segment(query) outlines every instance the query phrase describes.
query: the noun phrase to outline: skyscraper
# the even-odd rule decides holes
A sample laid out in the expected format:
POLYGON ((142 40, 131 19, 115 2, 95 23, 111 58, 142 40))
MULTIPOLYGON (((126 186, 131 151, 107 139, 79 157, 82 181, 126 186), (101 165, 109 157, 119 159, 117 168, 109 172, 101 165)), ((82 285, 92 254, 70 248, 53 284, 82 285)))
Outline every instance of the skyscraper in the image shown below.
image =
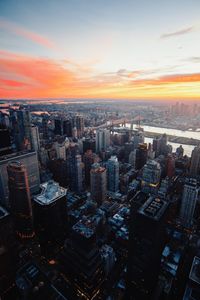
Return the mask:
POLYGON ((182 158, 184 153, 184 150, 181 144, 176 150, 176 156, 177 154, 178 158, 182 158))
POLYGON ((30 111, 26 109, 22 108, 18 109, 20 110, 15 110, 11 109, 10 112, 10 121, 11 125, 12 133, 16 147, 18 151, 26 149, 31 149, 31 143, 32 139, 31 134, 31 118, 30 111))
POLYGON ((166 173, 169 178, 173 177, 175 174, 175 161, 172 155, 169 154, 167 157, 166 166, 166 173))
POLYGON ((54 131, 55 135, 63 135, 63 128, 62 119, 56 118, 54 121, 54 131))
POLYGON ((28 176, 29 185, 31 193, 34 193, 39 191, 40 179, 38 161, 36 152, 30 151, 24 151, 26 152, 21 152, 3 156, 0 158, 0 203, 4 206, 8 208, 9 208, 9 199, 8 182, 7 165, 11 162, 16 160, 22 163, 26 168, 28 176))
POLYGON ((89 186, 90 184, 90 173, 91 167, 94 163, 99 161, 99 156, 95 153, 92 152, 92 150, 88 150, 84 153, 83 158, 83 159, 85 174, 85 182, 86 186, 89 186))
POLYGON ((131 163, 132 163, 134 168, 137 170, 141 169, 145 164, 147 160, 148 151, 146 142, 142 144, 139 144, 137 149, 136 149, 130 153, 129 159, 131 163))
POLYGON ((159 163, 154 160, 149 160, 146 164, 143 169, 142 182, 143 189, 147 191, 148 192, 152 191, 158 187, 160 181, 161 173, 161 167, 159 163))
POLYGON ((45 115, 43 115, 42 122, 42 127, 43 139, 47 139, 48 137, 48 117, 45 115))
POLYGON ((137 149, 139 144, 144 143, 144 132, 142 131, 136 131, 133 136, 132 140, 134 149, 137 149))
POLYGON ((71 190, 80 194, 83 190, 83 170, 84 166, 83 164, 81 155, 73 153, 68 157, 67 162, 68 168, 69 182, 70 188, 71 190))
POLYGON ((153 151, 155 151, 156 156, 158 156, 162 154, 164 155, 168 153, 168 149, 167 144, 168 138, 166 134, 164 134, 160 136, 153 140, 153 151))
POLYGON ((194 148, 192 152, 191 159, 190 170, 190 174, 191 176, 195 176, 199 174, 200 170, 200 146, 198 146, 194 148))
POLYGON ((112 192, 117 192, 119 188, 119 164, 118 160, 116 156, 110 156, 112 157, 108 160, 107 165, 108 183, 108 190, 112 192))
POLYGON ((11 213, 13 217, 15 231, 18 237, 22 239, 28 239, 34 237, 33 223, 33 219, 31 201, 30 191, 27 172, 25 166, 19 162, 10 162, 7 168, 8 174, 8 179, 9 195, 10 207, 11 213))
POLYGON ((17 253, 15 236, 14 234, 12 220, 10 213, 9 214, 7 210, 0 206, 0 295, 4 294, 4 293, 12 284, 15 272, 17 261, 16 257, 17 253))
POLYGON ((82 116, 78 115, 76 116, 74 116, 72 120, 73 128, 76 128, 77 130, 77 137, 80 138, 83 136, 84 130, 84 118, 82 116))
POLYGON ((97 202, 98 205, 101 205, 104 200, 106 199, 107 185, 107 173, 105 168, 100 166, 98 163, 94 163, 96 164, 93 164, 90 172, 91 190, 91 199, 97 202))
POLYGON ((91 219, 86 217, 79 221, 72 227, 70 239, 67 239, 63 249, 59 256, 60 266, 61 270, 65 275, 70 285, 71 290, 73 290, 75 294, 74 299, 79 299, 92 300, 102 299, 101 294, 102 290, 101 290, 104 279, 103 266, 101 258, 100 251, 97 244, 96 233, 96 229, 91 219))
POLYGON ((58 159, 61 159, 66 160, 66 147, 65 143, 59 143, 57 142, 53 145, 55 145, 56 153, 58 159))
POLYGON ((58 185, 59 184, 52 180, 48 181, 48 182, 41 184, 41 193, 33 197, 34 203, 34 213, 35 225, 36 231, 43 245, 48 242, 51 241, 51 242, 58 241, 63 239, 66 233, 67 221, 67 206, 66 193, 66 189, 58 185))
POLYGON ((96 149, 95 146, 96 148, 95 144, 96 144, 95 140, 90 138, 85 138, 87 139, 83 140, 83 153, 84 153, 88 150, 92 150, 92 152, 95 152, 96 149))
POLYGON ((27 149, 31 150, 31 142, 32 138, 31 133, 31 118, 30 111, 26 109, 21 109, 17 110, 17 122, 19 127, 19 131, 18 134, 19 140, 20 150, 27 149))
POLYGON ((102 151, 102 150, 106 150, 109 147, 110 143, 110 131, 106 129, 98 129, 96 132, 96 152, 98 153, 102 151))
POLYGON ((67 120, 63 120, 63 134, 67 136, 68 137, 72 137, 72 121, 68 119, 67 120))
POLYGON ((11 142, 10 133, 8 129, 9 128, 7 128, 0 124, 0 156, 8 154, 12 152, 11 142))
MULTIPOLYGON (((165 241, 164 226, 167 214, 168 203, 167 202, 156 197, 151 196, 142 206, 135 210, 134 206, 131 210, 130 223, 128 265, 127 287, 128 291, 126 299, 136 300, 145 299, 143 300, 150 299, 156 285, 160 266, 160 259, 165 241)), ((131 206, 135 205, 134 200, 131 206)))
POLYGON ((31 128, 31 145, 33 150, 35 151, 39 151, 40 149, 40 140, 38 128, 37 126, 32 125, 31 128))
POLYGON ((181 207, 180 212, 180 217, 182 221, 184 226, 189 227, 192 225, 193 218, 197 200, 198 194, 198 190, 197 183, 196 179, 191 179, 191 178, 185 183, 183 191, 181 207))

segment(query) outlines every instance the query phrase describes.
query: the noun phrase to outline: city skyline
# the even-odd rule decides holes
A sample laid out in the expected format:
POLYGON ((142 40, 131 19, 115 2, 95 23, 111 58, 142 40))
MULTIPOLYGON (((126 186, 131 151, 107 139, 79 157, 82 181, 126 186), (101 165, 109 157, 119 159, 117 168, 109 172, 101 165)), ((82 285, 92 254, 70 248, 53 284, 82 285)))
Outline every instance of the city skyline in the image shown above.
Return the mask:
POLYGON ((153 1, 117 1, 82 1, 78 0, 72 1, 15 1, 0 1, 0 99, 82 98, 95 99, 109 99, 190 100, 199 100, 200 80, 199 66, 200 62, 200 45, 198 41, 200 34, 200 24, 199 20, 200 2, 196 0, 189 1, 153 1))

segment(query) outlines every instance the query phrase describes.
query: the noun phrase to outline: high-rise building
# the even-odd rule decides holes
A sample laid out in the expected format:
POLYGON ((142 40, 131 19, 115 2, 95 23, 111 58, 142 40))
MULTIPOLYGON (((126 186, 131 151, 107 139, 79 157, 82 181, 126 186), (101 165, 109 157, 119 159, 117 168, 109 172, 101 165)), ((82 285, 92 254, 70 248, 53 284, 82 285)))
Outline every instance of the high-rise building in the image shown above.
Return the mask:
POLYGON ((33 150, 37 152, 38 151, 40 150, 40 142, 39 131, 37 126, 32 125, 31 128, 31 145, 33 150))
POLYGON ((33 223, 33 218, 31 200, 30 190, 28 180, 28 175, 25 166, 21 163, 16 161, 9 163, 7 168, 8 176, 9 198, 10 206, 10 210, 13 218, 15 231, 18 237, 22 239, 29 239, 34 236, 33 223))
POLYGON ((98 129, 96 132, 96 152, 98 153, 102 151, 102 150, 106 150, 110 145, 110 131, 106 129, 98 129))
POLYGON ((69 185, 71 190, 79 194, 82 193, 83 189, 83 172, 84 166, 83 164, 81 155, 73 153, 67 159, 68 170, 69 180, 69 185))
POLYGON ((95 153, 92 152, 92 150, 87 150, 83 156, 84 169, 85 173, 85 185, 88 186, 90 185, 90 174, 91 166, 95 163, 99 162, 99 156, 95 153))
POLYGON ((133 149, 133 143, 129 142, 126 142, 124 145, 124 156, 125 162, 129 162, 129 156, 133 149))
MULTIPOLYGON (((126 299, 136 300, 145 299, 151 299, 152 294, 156 285, 160 266, 160 260, 165 240, 164 229, 168 208, 168 203, 160 198, 151 196, 144 204, 137 209, 131 209, 129 236, 128 272, 127 277, 127 295, 126 299)), ((134 200, 131 205, 135 205, 134 200)))
POLYGON ((181 144, 176 150, 176 156, 177 154, 178 158, 182 158, 184 153, 184 150, 181 144))
POLYGON ((184 226, 189 227, 192 225, 193 218, 197 200, 198 196, 198 190, 197 183, 196 179, 191 179, 191 178, 187 180, 184 186, 182 198, 180 213, 180 217, 182 221, 184 226))
POLYGON ((12 223, 12 219, 10 214, 7 210, 0 206, 0 298, 8 288, 12 285, 14 277, 16 267, 17 263, 16 257, 17 251, 15 251, 16 249, 16 245, 14 233, 12 223))
POLYGON ((167 157, 166 166, 166 173, 167 177, 172 178, 175 174, 175 160, 172 155, 169 154, 167 157))
POLYGON ((136 131, 133 136, 132 140, 134 149, 137 149, 139 145, 139 144, 143 144, 144 142, 144 132, 142 131, 136 131))
POLYGON ((63 128, 62 119, 58 118, 57 117, 54 121, 54 134, 57 135, 61 135, 62 137, 63 133, 63 128))
POLYGON ((76 115, 78 116, 74 116, 72 120, 73 128, 76 128, 77 130, 77 137, 80 138, 83 136, 84 130, 84 118, 82 116, 76 115))
POLYGON ((79 299, 92 300, 102 299, 101 294, 102 290, 102 286, 104 279, 103 267, 101 258, 100 251, 97 245, 95 227, 94 229, 93 224, 89 218, 83 218, 72 227, 70 239, 67 239, 63 250, 59 255, 60 267, 62 271, 65 275, 69 283, 71 288, 74 292, 76 296, 72 299, 79 299))
POLYGON ((53 145, 55 145, 56 153, 58 159, 61 159, 66 160, 66 147, 65 143, 61 143, 61 144, 57 142, 53 145))
POLYGON ((97 163, 93 164, 90 172, 91 192, 91 196, 92 200, 96 201, 98 205, 101 205, 104 200, 106 199, 107 187, 107 175, 106 168, 102 167, 97 163))
POLYGON ((162 155, 166 155, 168 152, 167 141, 168 143, 168 138, 166 134, 164 134, 160 136, 153 140, 153 151, 155 151, 156 156, 158 156, 162 154, 162 155))
POLYGON ((30 111, 26 109, 21 109, 17 110, 17 121, 19 128, 19 134, 20 150, 27 149, 31 150, 31 142, 32 138, 31 133, 31 118, 30 111))
POLYGON ((92 150, 92 152, 95 152, 96 148, 96 144, 95 140, 90 138, 85 138, 87 139, 83 140, 83 153, 84 153, 88 150, 92 150))
POLYGON ((131 160, 135 169, 138 170, 140 170, 145 164, 147 160, 148 151, 147 146, 147 144, 145 143, 143 144, 139 144, 137 149, 134 150, 132 154, 131 160))
MULTIPOLYGON (((60 292, 48 278, 47 274, 48 273, 43 270, 42 270, 40 264, 39 266, 37 262, 29 261, 19 269, 17 270, 16 279, 17 294, 19 294, 19 298, 21 299, 28 300, 39 300, 43 299, 60 300, 67 300, 67 298, 63 296, 62 292, 60 292)), ((67 284, 65 287, 67 288, 67 284)))
POLYGON ((38 235, 41 245, 45 246, 45 243, 57 241, 57 242, 62 241, 66 233, 68 216, 67 218, 67 208, 66 189, 58 185, 59 184, 52 180, 48 181, 48 182, 41 184, 41 193, 33 197, 34 203, 34 217, 36 232, 38 235))
POLYGON ((63 134, 67 136, 68 137, 72 137, 72 121, 68 119, 69 120, 63 120, 63 134))
POLYGON ((148 192, 154 191, 154 189, 158 188, 160 182, 161 172, 161 167, 159 163, 157 161, 153 160, 149 160, 146 164, 143 169, 142 179, 142 183, 143 189, 147 191, 148 192))
POLYGON ((129 162, 135 169, 136 155, 136 149, 132 151, 131 151, 129 155, 129 162))
POLYGON ((16 160, 22 163, 26 168, 28 176, 29 185, 31 193, 34 193, 39 191, 40 181, 39 169, 38 162, 37 153, 32 151, 24 151, 26 152, 21 152, 8 155, 0 157, 0 203, 4 206, 8 208, 9 208, 9 199, 8 182, 7 165, 11 162, 16 160))
POLYGON ((108 177, 107 181, 108 185, 108 190, 112 192, 117 192, 119 189, 119 165, 118 158, 115 156, 111 156, 107 163, 107 173, 108 177))
POLYGON ((10 110, 10 121, 11 125, 12 133, 16 147, 18 151, 26 149, 31 149, 31 143, 32 139, 31 134, 31 118, 30 111, 22 108, 18 110, 10 110))
POLYGON ((9 129, 5 127, 0 125, 0 156, 8 154, 12 152, 11 141, 9 129))
POLYGON ((194 148, 192 152, 191 158, 190 171, 190 175, 193 176, 199 175, 200 171, 200 146, 198 146, 194 148))
POLYGON ((19 151, 20 150, 19 139, 18 134, 19 136, 19 129, 17 121, 17 115, 16 110, 12 109, 9 109, 9 114, 10 128, 12 137, 17 150, 19 151))
POLYGON ((189 275, 189 277, 184 294, 182 300, 199 300, 200 298, 200 258, 197 256, 195 256, 193 260, 189 275))
POLYGON ((46 139, 48 138, 48 118, 45 114, 42 118, 42 128, 43 138, 46 139))

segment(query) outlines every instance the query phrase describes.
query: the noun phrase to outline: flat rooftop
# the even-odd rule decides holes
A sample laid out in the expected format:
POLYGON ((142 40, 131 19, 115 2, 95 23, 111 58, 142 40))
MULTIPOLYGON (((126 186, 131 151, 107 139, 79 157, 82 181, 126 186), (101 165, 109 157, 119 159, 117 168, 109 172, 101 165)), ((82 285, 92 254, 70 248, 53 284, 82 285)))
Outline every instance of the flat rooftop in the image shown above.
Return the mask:
POLYGON ((165 211, 168 205, 168 203, 162 199, 159 199, 161 198, 151 196, 139 209, 138 212, 139 213, 157 221, 158 220, 161 218, 165 211))
POLYGON ((196 256, 195 256, 193 260, 192 266, 190 271, 189 278, 192 281, 200 285, 200 258, 196 256))
POLYGON ((8 211, 1 206, 0 207, 0 219, 2 219, 6 216, 9 215, 8 211))
POLYGON ((40 185, 40 186, 42 190, 40 194, 35 196, 33 200, 37 202, 41 205, 48 205, 56 201, 66 195, 67 190, 59 185, 58 183, 52 180, 49 181, 44 183, 40 185))
POLYGON ((74 231, 83 237, 87 238, 88 239, 92 237, 95 233, 96 227, 95 227, 93 222, 88 218, 84 218, 86 219, 82 219, 79 221, 72 227, 73 231, 74 231))

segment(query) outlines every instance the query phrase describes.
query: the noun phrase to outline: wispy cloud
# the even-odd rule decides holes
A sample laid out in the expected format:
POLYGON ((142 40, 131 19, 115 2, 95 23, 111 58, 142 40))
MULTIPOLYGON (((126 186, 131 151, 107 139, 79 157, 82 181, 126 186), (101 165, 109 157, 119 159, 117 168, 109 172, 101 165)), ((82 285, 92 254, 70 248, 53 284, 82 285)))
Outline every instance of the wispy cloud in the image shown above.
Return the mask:
POLYGON ((166 33, 161 35, 160 38, 163 39, 169 38, 182 35, 187 34, 193 31, 194 30, 194 26, 192 26, 179 30, 172 32, 166 33))
POLYGON ((46 98, 67 97, 71 98, 75 97, 80 98, 86 97, 90 98, 94 97, 129 98, 157 97, 169 95, 178 97, 186 95, 188 97, 198 97, 199 93, 200 77, 200 73, 164 75, 154 74, 147 74, 145 79, 145 70, 138 70, 132 71, 124 69, 120 69, 115 72, 111 72, 99 74, 88 73, 88 69, 84 74, 83 69, 78 70, 78 64, 74 70, 70 67, 70 62, 63 64, 59 61, 52 59, 34 57, 0 50, 0 94, 2 98, 46 98))
POLYGON ((52 42, 47 38, 39 34, 32 31, 26 29, 16 24, 3 19, 4 20, 0 20, 0 28, 1 28, 12 33, 16 34, 16 35, 24 37, 26 39, 30 40, 35 43, 46 47, 49 48, 55 48, 55 46, 53 42, 52 42))
POLYGON ((184 61, 186 61, 196 63, 200 63, 200 56, 195 56, 191 57, 184 59, 184 61))
POLYGON ((161 85, 176 84, 194 83, 199 82, 200 84, 200 73, 192 73, 188 74, 182 74, 164 75, 156 78, 150 79, 143 79, 133 80, 132 83, 133 84, 146 86, 149 85, 157 86, 161 85))

